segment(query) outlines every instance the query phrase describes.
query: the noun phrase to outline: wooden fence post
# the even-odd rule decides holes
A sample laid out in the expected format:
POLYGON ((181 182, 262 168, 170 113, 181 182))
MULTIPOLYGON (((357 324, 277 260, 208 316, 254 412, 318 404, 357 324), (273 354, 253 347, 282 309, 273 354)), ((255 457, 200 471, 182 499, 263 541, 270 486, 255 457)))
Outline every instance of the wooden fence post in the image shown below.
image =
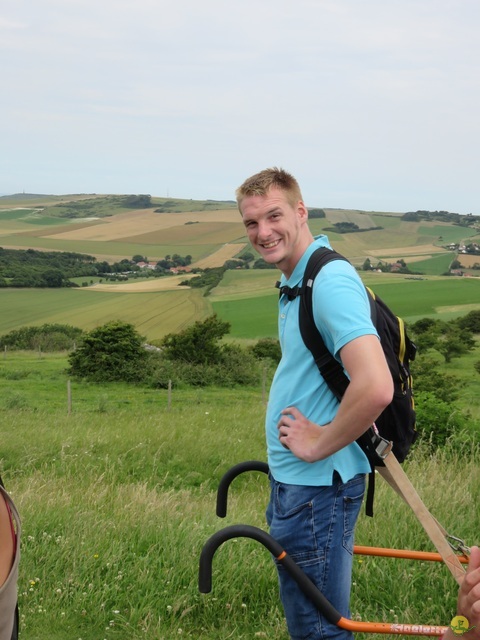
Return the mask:
POLYGON ((69 378, 67 381, 67 412, 69 416, 71 414, 72 406, 71 386, 71 382, 69 378))
POLYGON ((266 396, 266 368, 264 365, 262 372, 262 400, 264 405, 268 404, 267 403, 266 396))

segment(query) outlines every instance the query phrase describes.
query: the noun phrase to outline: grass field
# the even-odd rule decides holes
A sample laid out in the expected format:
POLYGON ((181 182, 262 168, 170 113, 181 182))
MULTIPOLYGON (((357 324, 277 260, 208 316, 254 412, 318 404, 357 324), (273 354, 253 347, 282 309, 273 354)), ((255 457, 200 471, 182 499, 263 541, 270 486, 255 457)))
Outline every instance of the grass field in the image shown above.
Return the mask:
MULTIPOLYGON (((46 323, 70 324, 88 330, 115 318, 134 324, 140 332, 150 340, 160 339, 167 333, 176 332, 196 320, 201 320, 215 311, 222 319, 231 323, 231 338, 249 340, 264 337, 276 337, 277 321, 276 315, 278 292, 274 286, 279 274, 274 270, 227 271, 219 287, 213 290, 210 296, 204 298, 202 290, 180 288, 176 286, 182 278, 163 278, 123 284, 104 283, 78 290, 66 289, 0 289, 0 303, 2 310, 0 318, 0 335, 24 325, 40 325, 46 323)), ((422 280, 407 279, 403 276, 360 272, 364 281, 400 315, 409 323, 427 316, 448 320, 480 307, 480 279, 428 277, 422 280)))
MULTIPOLYGON (((175 391, 171 393, 117 384, 102 385, 72 384, 72 413, 67 415, 65 357, 22 353, 0 358, 2 405, 0 471, 22 514, 23 530, 19 593, 22 637, 32 640, 98 640, 116 638, 123 640, 172 640, 180 636, 204 640, 268 638, 287 640, 274 568, 268 552, 254 541, 238 538, 223 544, 214 557, 212 594, 198 593, 198 563, 202 547, 213 533, 228 525, 241 523, 265 528, 263 512, 269 495, 266 476, 251 472, 237 478, 230 489, 226 519, 215 517, 216 492, 220 478, 232 465, 249 459, 265 460, 263 425, 265 406, 260 384, 258 389, 175 391)), ((455 611, 456 583, 442 564, 355 556, 354 560, 352 618, 365 620, 448 625, 455 611)), ((404 467, 426 504, 447 530, 472 544, 480 542, 480 450, 466 441, 430 458, 418 446, 404 467)), ((366 545, 433 550, 428 538, 403 502, 380 479, 377 483, 374 519, 360 515, 356 543, 366 545)))
POLYGON ((212 314, 209 302, 198 289, 184 289, 176 291, 159 291, 139 293, 126 293, 106 292, 82 289, 67 289, 24 290, 0 289, 0 303, 2 310, 0 325, 2 334, 25 325, 39 325, 47 323, 56 323, 72 325, 88 330, 116 319, 133 324, 141 334, 150 340, 159 339, 168 333, 177 332, 192 322, 192 319, 201 320, 212 314))
MULTIPOLYGON (((140 640, 172 640, 181 636, 203 640, 288 639, 279 600, 276 575, 268 552, 252 541, 237 539, 224 544, 214 557, 213 594, 200 595, 197 586, 199 556, 206 539, 225 525, 243 523, 265 528, 264 513, 268 492, 266 477, 252 473, 238 478, 232 487, 226 520, 215 517, 216 488, 221 477, 233 464, 250 459, 265 460, 264 432, 265 396, 263 382, 250 389, 167 391, 117 384, 93 384, 71 381, 71 409, 69 413, 65 354, 5 353, 0 354, 1 473, 20 510, 24 522, 19 587, 22 637, 31 640, 140 640)), ((0 290, 0 335, 20 326, 63 323, 90 329, 113 319, 130 322, 151 342, 216 312, 232 326, 230 339, 246 342, 277 334, 275 270, 228 271, 221 283, 208 297, 193 289, 128 292, 119 285, 109 292, 98 289, 0 290)), ((112 261, 140 253, 153 260, 169 254, 192 255, 194 260, 224 260, 223 247, 240 251, 244 238, 234 203, 153 200, 165 213, 118 212, 115 196, 102 202, 103 220, 65 220, 32 211, 36 206, 98 197, 83 195, 0 199, 0 246, 76 251, 112 261)), ((427 316, 448 320, 480 307, 480 279, 439 278, 454 255, 439 245, 473 236, 474 231, 447 225, 402 222, 397 214, 327 211, 327 218, 310 221, 315 234, 341 219, 384 227, 381 231, 346 234, 328 233, 333 245, 360 266, 366 259, 403 258, 427 272, 424 281, 388 274, 361 273, 363 279, 408 322, 427 316)), ((456 585, 443 565, 355 556, 351 615, 358 619, 448 625, 455 611, 456 585)), ((447 530, 472 544, 480 542, 480 452, 477 445, 458 436, 446 451, 430 457, 418 445, 404 467, 427 505, 447 530)), ((361 516, 357 532, 358 544, 431 550, 431 545, 415 518, 389 488, 378 481, 375 519, 361 516)), ((480 357, 478 349, 444 367, 462 380, 461 408, 469 408, 476 419, 480 414, 479 378, 473 367, 480 357)))
MULTIPOLYGON (((393 309, 408 322, 413 322, 423 317, 435 317, 446 320, 462 315, 475 308, 480 308, 480 279, 430 278, 419 280, 406 279, 402 276, 383 274, 362 274, 365 283, 369 286, 393 309)), ((261 290, 252 286, 250 296, 248 290, 248 275, 244 272, 232 272, 219 290, 218 296, 215 290, 212 299, 212 308, 221 318, 230 322, 232 326, 231 335, 237 337, 264 337, 276 335, 277 327, 276 313, 278 293, 274 286, 277 275, 275 271, 267 271, 257 278, 261 284, 270 288, 261 295, 261 290)))

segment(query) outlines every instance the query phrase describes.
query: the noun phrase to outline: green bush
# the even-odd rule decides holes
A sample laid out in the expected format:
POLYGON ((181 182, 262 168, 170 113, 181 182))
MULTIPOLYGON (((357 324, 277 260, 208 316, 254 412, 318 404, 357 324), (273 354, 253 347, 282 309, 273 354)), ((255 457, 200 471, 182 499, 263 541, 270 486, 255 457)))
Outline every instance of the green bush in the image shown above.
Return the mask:
POLYGON ((282 356, 280 344, 278 339, 269 338, 265 338, 257 341, 257 342, 251 349, 251 350, 256 359, 263 359, 268 358, 272 360, 278 364, 282 356))
POLYGON ((77 378, 84 378, 91 381, 104 382, 116 381, 137 382, 145 380, 149 371, 149 355, 144 346, 144 340, 131 324, 118 321, 112 321, 85 334, 77 349, 70 354, 68 359, 70 366, 68 373, 77 378))
POLYGON ((202 322, 198 321, 191 326, 178 333, 165 336, 161 343, 163 352, 166 358, 171 360, 194 364, 207 364, 218 363, 222 361, 222 352, 220 341, 230 331, 230 323, 222 321, 214 314, 202 322))
POLYGON ((251 386, 259 383, 261 372, 259 363, 248 350, 234 345, 224 345, 221 350, 221 355, 218 361, 209 363, 187 362, 183 360, 170 360, 161 355, 153 358, 153 368, 150 379, 153 388, 168 388, 169 381, 176 388, 194 387, 205 387, 214 386, 222 388, 236 386, 251 386))
POLYGON ((70 325, 54 324, 44 324, 40 326, 25 326, 13 331, 0 337, 0 348, 7 347, 11 349, 26 350, 40 350, 46 352, 61 351, 71 349, 83 333, 81 329, 70 325))
POLYGON ((444 446, 449 438, 456 432, 463 430, 465 428, 468 417, 451 404, 439 399, 436 395, 431 392, 417 392, 415 405, 416 409, 417 423, 417 429, 421 440, 429 444, 432 449, 444 446))

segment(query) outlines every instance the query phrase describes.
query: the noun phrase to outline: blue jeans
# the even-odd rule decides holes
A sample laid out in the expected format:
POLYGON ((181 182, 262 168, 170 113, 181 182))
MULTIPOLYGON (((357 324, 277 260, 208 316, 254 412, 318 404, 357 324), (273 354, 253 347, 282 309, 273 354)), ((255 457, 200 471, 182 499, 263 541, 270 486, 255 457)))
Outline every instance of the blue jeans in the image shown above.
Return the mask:
MULTIPOLYGON (((271 534, 308 576, 343 617, 350 617, 349 603, 350 597, 354 537, 354 531, 365 489, 365 475, 358 475, 346 483, 342 483, 340 477, 335 472, 332 486, 315 487, 290 485, 280 483, 271 478, 271 495, 266 515, 271 534)), ((331 624, 323 617, 315 606, 302 592, 280 563, 277 562, 281 597, 291 640, 351 640, 353 634, 331 624)))

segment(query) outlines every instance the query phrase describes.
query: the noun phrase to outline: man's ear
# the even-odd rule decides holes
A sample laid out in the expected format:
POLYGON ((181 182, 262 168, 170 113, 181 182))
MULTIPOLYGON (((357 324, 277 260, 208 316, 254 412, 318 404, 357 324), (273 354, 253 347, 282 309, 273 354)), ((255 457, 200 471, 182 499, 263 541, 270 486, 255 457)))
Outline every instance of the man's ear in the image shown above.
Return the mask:
POLYGON ((299 201, 297 205, 297 212, 300 218, 304 221, 308 221, 308 210, 303 201, 299 201))

